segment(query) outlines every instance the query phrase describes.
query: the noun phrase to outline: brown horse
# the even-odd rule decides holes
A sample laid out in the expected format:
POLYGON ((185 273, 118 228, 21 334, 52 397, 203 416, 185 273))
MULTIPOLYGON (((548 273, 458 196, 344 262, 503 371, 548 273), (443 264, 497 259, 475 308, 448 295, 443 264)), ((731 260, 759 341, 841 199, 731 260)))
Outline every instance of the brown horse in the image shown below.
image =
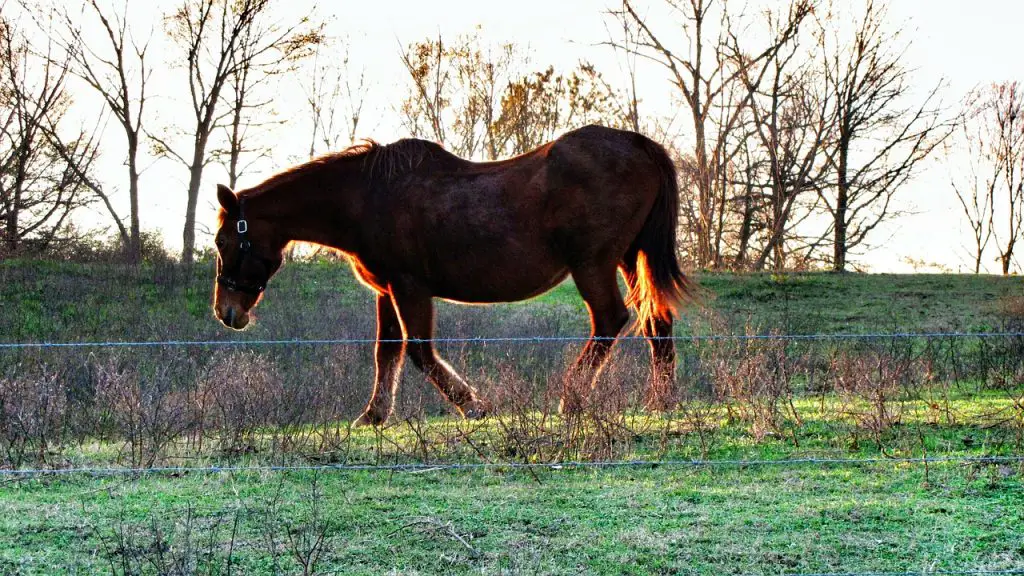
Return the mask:
POLYGON ((315 243, 346 254, 358 278, 376 293, 377 318, 376 379, 369 403, 356 424, 382 424, 391 414, 405 352, 434 385, 466 417, 482 417, 491 406, 436 353, 432 345, 435 297, 474 304, 523 300, 544 293, 571 275, 590 312, 592 335, 567 377, 562 396, 562 410, 577 411, 629 317, 627 304, 637 311, 639 332, 648 337, 652 353, 652 380, 649 401, 661 405, 675 369, 675 350, 670 337, 675 307, 691 293, 691 284, 681 271, 675 255, 678 197, 675 167, 662 147, 640 134, 591 125, 571 132, 528 153, 504 161, 479 163, 462 160, 432 142, 409 139, 386 145, 367 143, 296 166, 238 194, 219 185, 220 223, 215 242, 219 253, 214 308, 217 318, 232 329, 244 328, 266 285, 281 264, 283 251, 290 242, 315 243), (624 277, 630 292, 625 300, 616 281, 617 269, 624 277))

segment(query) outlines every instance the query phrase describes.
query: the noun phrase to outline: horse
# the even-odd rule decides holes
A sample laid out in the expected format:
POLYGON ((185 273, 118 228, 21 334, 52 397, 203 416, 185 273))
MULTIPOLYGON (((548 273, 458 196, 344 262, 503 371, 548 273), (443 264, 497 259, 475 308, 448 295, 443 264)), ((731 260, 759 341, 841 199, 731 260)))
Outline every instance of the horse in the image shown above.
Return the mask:
POLYGON ((675 166, 663 147, 639 133, 588 125, 569 132, 529 152, 502 161, 474 162, 460 158, 433 142, 408 138, 384 145, 369 141, 299 164, 239 193, 218 184, 219 226, 215 236, 217 258, 213 308, 216 318, 232 330, 245 328, 271 277, 282 265, 284 251, 293 241, 331 248, 347 257, 357 278, 376 294, 375 378, 369 402, 354 424, 380 426, 391 416, 405 354, 464 418, 482 418, 492 411, 492 406, 434 350, 434 298, 476 304, 517 301, 541 295, 571 275, 590 315, 590 337, 565 376, 560 405, 562 412, 578 412, 634 308, 637 329, 649 342, 652 372, 647 394, 649 406, 665 405, 676 364, 671 328, 679 306, 693 296, 694 286, 677 261, 678 190, 675 166), (620 272, 628 289, 624 298, 617 281, 620 272))

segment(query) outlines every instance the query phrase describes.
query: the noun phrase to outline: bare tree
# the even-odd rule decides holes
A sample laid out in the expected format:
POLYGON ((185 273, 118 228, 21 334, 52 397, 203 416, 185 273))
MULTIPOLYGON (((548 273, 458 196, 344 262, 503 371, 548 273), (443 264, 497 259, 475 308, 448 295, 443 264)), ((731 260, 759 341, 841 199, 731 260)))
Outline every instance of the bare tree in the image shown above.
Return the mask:
POLYGON ((976 91, 967 100, 965 107, 965 118, 960 130, 960 135, 952 146, 945 146, 946 166, 961 164, 967 173, 950 174, 950 182, 972 232, 972 242, 973 270, 976 275, 981 272, 983 258, 993 234, 995 190, 998 184, 999 167, 987 165, 988 156, 984 153, 985 126, 981 116, 985 106, 978 106, 978 102, 983 100, 984 96, 976 91))
POLYGON ((412 84, 410 92, 403 102, 402 111, 406 127, 413 135, 431 138, 447 146, 456 154, 491 160, 528 151, 552 139, 563 131, 589 123, 624 126, 628 123, 618 95, 593 65, 583 62, 568 74, 558 73, 552 65, 538 71, 516 74, 516 67, 529 68, 530 58, 514 45, 505 44, 496 48, 484 45, 478 35, 460 37, 450 45, 441 38, 415 43, 401 53, 402 59, 412 84))
POLYGON ((499 150, 505 155, 521 154, 533 149, 554 138, 563 131, 594 123, 620 128, 629 127, 632 121, 629 110, 621 106, 622 96, 614 90, 592 64, 584 62, 567 75, 557 74, 552 66, 541 72, 535 72, 509 82, 502 94, 500 114, 492 126, 493 140, 500 142, 499 150))
POLYGON ((896 193, 912 176, 934 149, 952 133, 954 123, 941 120, 943 110, 939 101, 941 83, 929 90, 918 105, 907 104, 911 88, 911 71, 901 63, 908 44, 901 41, 901 31, 887 32, 885 28, 886 7, 872 0, 865 0, 862 13, 853 21, 852 36, 846 42, 825 33, 821 37, 822 66, 827 91, 835 101, 834 112, 829 122, 829 147, 827 151, 833 180, 830 187, 820 189, 820 196, 831 218, 830 233, 833 245, 832 266, 835 271, 846 271, 849 251, 861 245, 878 225, 898 214, 893 203, 896 193))
MULTIPOLYGON (((170 36, 184 52, 183 57, 188 76, 188 90, 194 121, 189 152, 178 152, 165 138, 150 135, 156 144, 157 152, 177 160, 189 170, 189 182, 183 238, 182 262, 192 264, 195 247, 196 210, 203 171, 208 164, 216 160, 216 156, 208 153, 211 134, 226 121, 231 126, 237 121, 240 128, 242 112, 237 106, 223 113, 225 89, 242 86, 241 71, 267 58, 273 59, 291 49, 296 41, 302 43, 304 34, 296 31, 309 20, 303 18, 294 26, 282 27, 266 24, 274 4, 274 0, 185 0, 167 19, 170 36)), ((236 157, 243 152, 244 135, 229 145, 229 156, 236 157)), ((243 89, 242 103, 246 102, 243 89)))
POLYGON ((698 267, 720 267, 724 264, 725 214, 729 197, 731 162, 739 150, 729 135, 736 129, 755 90, 761 83, 777 51, 794 35, 813 8, 813 1, 794 0, 777 19, 783 23, 759 50, 742 49, 744 58, 730 58, 728 54, 738 51, 737 35, 733 34, 734 24, 723 3, 712 0, 663 0, 671 12, 683 19, 684 46, 672 46, 668 39, 671 35, 659 31, 636 9, 631 0, 623 0, 622 9, 614 13, 626 27, 635 29, 636 42, 632 47, 616 44, 619 49, 630 50, 667 68, 672 83, 689 109, 694 141, 692 157, 696 194, 686 216, 695 236, 694 259, 698 267))
MULTIPOLYGON (((989 154, 993 162, 1000 167, 993 179, 999 178, 1005 217, 1004 226, 999 226, 994 220, 990 225, 998 249, 1002 274, 1008 275, 1014 259, 1016 241, 1020 238, 1024 221, 1024 90, 1017 81, 994 85, 987 113, 992 122, 992 132, 989 138, 991 142, 989 154)), ((989 213, 995 218, 996 211, 994 207, 989 213)))
POLYGON ((412 135, 431 139, 448 147, 456 154, 466 157, 498 158, 502 153, 503 144, 493 130, 499 116, 502 96, 505 87, 514 77, 514 66, 526 60, 512 44, 506 44, 494 49, 483 45, 478 34, 458 37, 451 45, 440 36, 435 40, 428 39, 413 44, 399 54, 413 86, 401 105, 403 124, 412 135))
MULTIPOLYGON (((606 32, 609 40, 603 44, 619 50, 623 57, 622 66, 627 85, 624 93, 624 97, 618 101, 618 115, 626 120, 625 126, 634 131, 641 132, 640 99, 637 85, 638 73, 637 63, 638 53, 637 49, 638 35, 636 28, 628 19, 621 17, 621 13, 611 10, 606 13, 613 17, 616 25, 614 30, 606 25, 606 32)), ((617 92, 609 86, 608 92, 617 92)))
POLYGON ((101 96, 107 108, 119 123, 125 135, 127 147, 125 162, 128 175, 129 214, 130 228, 126 230, 121 217, 114 210, 101 186, 93 180, 86 180, 96 195, 102 198, 121 234, 122 243, 126 248, 129 262, 136 263, 141 260, 139 183, 139 151, 147 92, 147 85, 152 73, 152 66, 146 63, 146 54, 149 43, 149 36, 140 44, 128 30, 128 4, 126 0, 120 12, 104 10, 95 0, 87 0, 83 5, 85 17, 96 18, 102 27, 105 43, 97 45, 83 39, 80 24, 80 16, 65 12, 64 17, 68 48, 73 64, 73 71, 101 96))
POLYGON ((64 137, 61 125, 71 103, 65 85, 70 65, 69 59, 57 57, 51 29, 44 29, 32 36, 47 38, 46 45, 30 46, 29 35, 4 14, 0 18, 0 170, 0 221, 2 225, 3 252, 46 251, 62 241, 74 240, 70 218, 73 212, 94 200, 83 181, 97 156, 96 131, 79 128, 71 138, 64 137))
MULTIPOLYGON (((738 64, 745 88, 753 93, 749 106, 750 125, 737 135, 743 140, 744 154, 739 164, 744 166, 743 221, 735 263, 737 267, 744 267, 751 234, 758 228, 764 237, 759 253, 749 265, 754 269, 763 269, 771 257, 775 271, 788 267, 787 254, 796 227, 813 213, 814 202, 802 207, 798 201, 819 187, 827 165, 823 160, 826 119, 830 102, 827 94, 822 94, 817 85, 818 78, 809 64, 810 59, 798 42, 799 36, 793 34, 772 57, 761 87, 755 85, 749 75, 750 67, 742 63, 738 64), (747 146, 748 137, 758 144, 753 156, 747 146), (752 219, 759 214, 762 220, 756 228, 752 219)), ((776 38, 782 33, 778 26, 786 25, 769 12, 766 17, 770 29, 776 38)), ((734 58, 740 59, 744 57, 734 36, 732 45, 734 58)))
POLYGON ((310 158, 316 156, 319 150, 326 151, 337 150, 358 138, 369 86, 367 82, 365 68, 354 69, 350 56, 349 42, 326 40, 315 48, 312 60, 310 83, 306 88, 308 111, 311 121, 310 144, 308 154, 310 158))
POLYGON ((286 28, 275 22, 252 19, 243 27, 237 48, 231 55, 227 85, 229 89, 222 97, 224 105, 229 112, 225 127, 227 147, 214 153, 215 157, 227 156, 229 187, 234 189, 240 176, 255 163, 270 157, 273 147, 269 142, 256 143, 258 136, 253 133, 281 123, 275 119, 273 82, 285 75, 294 72, 299 61, 314 54, 315 48, 323 42, 322 26, 312 26, 308 16, 286 28), (253 157, 243 165, 243 154, 253 157))
POLYGON ((1024 90, 1018 81, 994 84, 977 92, 969 100, 968 118, 965 122, 960 150, 966 152, 968 175, 950 181, 972 230, 974 245, 974 271, 979 274, 983 257, 990 241, 994 241, 1002 274, 1009 274, 1015 260, 1015 249, 1024 225, 1024 90))
POLYGON ((410 94, 402 101, 401 110, 403 124, 412 136, 429 138, 443 145, 447 145, 447 122, 444 116, 450 103, 453 79, 443 40, 439 35, 436 41, 428 40, 415 43, 402 50, 400 56, 412 83, 410 94))

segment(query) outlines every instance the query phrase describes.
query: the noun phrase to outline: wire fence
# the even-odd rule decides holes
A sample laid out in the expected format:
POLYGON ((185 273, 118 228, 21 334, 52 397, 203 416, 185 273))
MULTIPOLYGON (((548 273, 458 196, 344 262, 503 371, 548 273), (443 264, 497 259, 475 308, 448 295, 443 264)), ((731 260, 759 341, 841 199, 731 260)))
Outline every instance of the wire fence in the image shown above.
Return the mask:
MULTIPOLYGON (((421 343, 456 344, 519 343, 554 343, 585 342, 592 338, 585 336, 515 336, 511 337, 443 337, 427 339, 384 339, 362 338, 314 339, 190 340, 142 341, 27 342, 0 343, 0 349, 95 348, 195 347, 242 346, 287 346, 360 345, 380 343, 421 343)), ((624 335, 616 337, 596 337, 595 340, 616 340, 627 341, 666 340, 687 342, 742 341, 776 340, 781 341, 901 340, 908 339, 1024 338, 1024 332, 1014 331, 996 331, 992 332, 899 332, 811 334, 707 334, 654 337, 635 335, 624 335)))
MULTIPOLYGON (((1024 574, 1024 568, 1020 569, 992 570, 926 570, 902 572, 839 572, 817 573, 781 573, 781 576, 917 576, 940 575, 944 576, 991 575, 1005 575, 1024 574)), ((764 575, 745 574, 741 576, 762 576, 764 575)))
POLYGON ((543 463, 515 462, 367 464, 282 465, 246 466, 221 465, 186 467, 104 468, 0 469, 0 477, 29 478, 39 476, 61 476, 74 475, 97 476, 127 476, 236 473, 298 472, 428 472, 489 470, 494 471, 546 469, 554 471, 580 469, 639 468, 708 468, 712 467, 749 468, 785 466, 845 466, 957 464, 991 465, 1024 463, 1023 456, 961 456, 866 458, 822 458, 754 459, 674 460, 573 461, 543 463))
MULTIPOLYGON (((773 576, 1004 576, 1024 574, 1024 568, 1013 568, 992 570, 978 569, 952 570, 934 569, 925 569, 914 571, 881 571, 859 572, 787 572, 769 573, 773 576)), ((348 569, 334 569, 321 572, 323 574, 342 574, 347 573, 348 569)), ((766 576, 766 573, 741 573, 736 576, 766 576)))
MULTIPOLYGON (((74 461, 84 439, 102 439, 117 450, 112 459, 81 462, 120 465, 102 473, 95 465, 89 473, 138 474, 137 469, 190 460, 211 461, 211 444, 230 456, 261 452, 265 461, 287 462, 335 451, 330 461, 356 465, 414 461, 425 463, 499 462, 493 466, 515 467, 527 462, 591 460, 599 467, 652 452, 631 452, 635 437, 670 434, 675 448, 658 456, 707 456, 721 417, 749 426, 753 438, 794 436, 804 425, 792 402, 797 398, 832 394, 837 401, 823 417, 835 425, 824 431, 857 443, 861 434, 875 438, 900 423, 907 402, 919 402, 930 422, 956 422, 956 398, 980 392, 1004 399, 980 425, 1004 430, 1003 446, 1020 446, 1011 436, 1024 430, 1024 398, 1018 393, 1024 380, 1024 331, 997 331, 830 333, 731 333, 680 335, 667 338, 678 343, 676 380, 667 395, 679 402, 665 409, 680 425, 635 426, 625 419, 648 408, 651 367, 644 336, 626 335, 595 389, 592 418, 575 427, 557 418, 563 376, 585 336, 527 336, 435 338, 442 354, 505 418, 474 435, 452 422, 434 426, 423 437, 426 418, 453 412, 437 392, 420 383, 402 386, 392 421, 409 425, 380 439, 387 450, 350 442, 341 422, 352 422, 364 409, 375 378, 374 356, 359 348, 379 342, 368 338, 22 342, 0 343, 0 411, 0 470, 1 475, 18 475, 21 468, 57 469, 48 463, 74 461), (719 405, 725 413, 705 409, 707 402, 719 405), (491 448, 480 450, 479 437, 491 448)), ((405 371, 409 379, 424 380, 411 365, 405 371)))
MULTIPOLYGON (((53 381, 70 383, 39 389, 37 397, 12 388, 27 403, 25 413, 55 418, 51 428, 28 429, 23 439, 11 428, 26 457, 41 446, 52 450, 63 432, 70 451, 76 449, 77 436, 100 437, 123 443, 128 460, 108 460, 75 467, 33 462, 0 469, 0 481, 11 484, 50 477, 125 478, 130 482, 152 476, 277 474, 302 473, 345 474, 366 473, 425 474, 487 471, 559 474, 576 470, 653 469, 731 469, 742 472, 785 467, 867 467, 885 475, 930 466, 990 471, 994 477, 1007 465, 1018 475, 1024 454, 1006 444, 993 450, 983 442, 953 455, 928 454, 903 457, 678 458, 680 451, 661 454, 627 452, 638 432, 655 436, 669 429, 636 431, 624 419, 594 420, 608 431, 592 432, 596 444, 627 448, 602 459, 550 458, 550 452, 501 458, 507 451, 579 440, 580 429, 537 426, 529 410, 551 410, 551 399, 509 396, 505 405, 524 410, 486 432, 494 447, 484 455, 473 444, 473 432, 450 422, 435 438, 423 433, 413 417, 403 424, 409 445, 380 433, 366 435, 393 452, 381 453, 381 446, 339 455, 340 463, 270 465, 244 464, 246 443, 272 427, 282 431, 274 446, 309 441, 309 436, 330 434, 353 407, 361 408, 372 373, 370 354, 340 354, 333 372, 315 372, 331 362, 332 346, 354 349, 380 342, 372 338, 338 338, 330 339, 282 339, 24 342, 0 343, 0 351, 18 360, 9 364, 15 372, 33 364, 20 359, 40 357, 39 364, 61 364, 53 359, 63 356, 76 358, 53 373, 53 381), (213 457, 198 447, 218 436, 240 440, 242 458, 213 457), (444 448, 456 441, 474 449, 461 452, 420 452, 421 444, 432 441, 444 448), (354 387, 356 398, 349 404, 333 404, 343 391, 331 378, 354 387), (225 464, 166 466, 184 454, 201 462, 224 460, 225 464), (172 451, 174 433, 189 437, 182 452, 172 451), (247 369, 238 360, 256 361, 264 355, 272 360, 247 369), (268 380, 267 374, 297 384, 293 387, 268 380), (47 404, 52 395, 66 397, 66 404, 47 404), (103 411, 106 400, 124 407, 103 411), (105 363, 104 355, 117 356, 117 362, 105 363)), ((1017 390, 1022 331, 956 332, 892 332, 821 334, 705 334, 665 337, 691 349, 708 346, 712 350, 680 355, 687 384, 749 379, 762 388, 713 390, 738 414, 782 438, 796 426, 786 423, 785 406, 798 386, 820 386, 822 362, 771 348, 776 343, 794 348, 827 347, 832 342, 857 342, 883 349, 900 342, 901 350, 889 350, 865 373, 875 388, 847 391, 856 398, 842 407, 842 417, 856 420, 853 436, 880 431, 879 415, 899 418, 899 396, 909 389, 905 383, 919 377, 932 383, 946 373, 959 380, 1001 374, 1017 390), (858 414, 852 411, 858 402, 874 402, 885 393, 875 413, 858 414), (949 344, 922 361, 920 342, 949 344), (965 348, 975 348, 970 359, 960 353, 965 348)), ((480 346, 488 359, 501 356, 500 349, 531 345, 552 358, 536 365, 528 385, 544 381, 564 360, 564 350, 589 338, 578 336, 439 337, 428 341, 457 350, 480 346)), ((789 572, 784 576, 1024 575, 1024 567, 998 570, 962 569, 874 572, 789 572)), ((694 437, 717 416, 694 411, 679 434, 694 437)), ((950 423, 948 389, 935 394, 913 396, 944 407, 930 410, 950 423)), ((991 422, 1008 421, 1012 428, 1024 407, 1006 403, 1008 412, 996 414, 991 422)), ((268 452, 253 461, 301 461, 298 452, 268 452)), ((643 336, 625 335, 617 340, 642 344, 643 336)), ((500 373, 489 393, 506 384, 500 373)), ((6 442, 0 433, 0 449, 17 445, 6 442)), ((317 573, 346 573, 344 569, 317 573)))

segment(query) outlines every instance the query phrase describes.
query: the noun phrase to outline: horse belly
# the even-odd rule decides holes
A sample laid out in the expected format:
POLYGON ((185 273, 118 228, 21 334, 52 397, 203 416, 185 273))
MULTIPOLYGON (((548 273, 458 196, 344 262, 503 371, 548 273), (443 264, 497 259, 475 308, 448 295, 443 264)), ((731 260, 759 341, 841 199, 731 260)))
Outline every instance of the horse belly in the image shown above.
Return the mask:
POLYGON ((434 293, 437 297, 455 302, 480 304, 502 302, 513 302, 528 299, 547 292, 567 277, 569 270, 563 266, 551 265, 523 265, 521 260, 513 258, 504 259, 499 256, 488 259, 463 259, 458 268, 437 278, 434 287, 434 293))

